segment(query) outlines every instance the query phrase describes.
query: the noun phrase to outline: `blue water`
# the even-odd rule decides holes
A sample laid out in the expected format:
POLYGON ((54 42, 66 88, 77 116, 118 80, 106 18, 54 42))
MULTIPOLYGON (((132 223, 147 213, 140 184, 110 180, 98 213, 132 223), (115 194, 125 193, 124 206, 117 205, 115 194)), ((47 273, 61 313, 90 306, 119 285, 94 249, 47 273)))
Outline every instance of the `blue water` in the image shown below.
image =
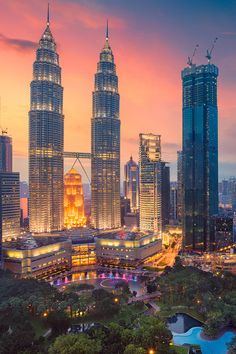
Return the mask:
POLYGON ((235 335, 232 331, 228 331, 223 334, 219 339, 213 340, 206 340, 201 338, 200 334, 202 330, 202 327, 194 327, 190 329, 185 333, 178 333, 172 332, 174 344, 180 344, 178 345, 189 344, 197 344, 201 346, 202 353, 205 354, 226 354, 227 352, 227 343, 229 343, 235 335))

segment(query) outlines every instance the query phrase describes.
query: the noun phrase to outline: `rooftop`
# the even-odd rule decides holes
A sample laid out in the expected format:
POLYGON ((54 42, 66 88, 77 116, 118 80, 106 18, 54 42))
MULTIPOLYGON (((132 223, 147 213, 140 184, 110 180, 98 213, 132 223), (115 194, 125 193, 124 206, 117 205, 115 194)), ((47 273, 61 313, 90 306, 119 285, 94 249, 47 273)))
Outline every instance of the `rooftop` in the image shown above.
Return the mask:
POLYGON ((56 237, 50 236, 52 237, 38 236, 34 236, 28 235, 18 238, 17 240, 6 242, 3 244, 3 248, 7 248, 19 250, 33 249, 52 244, 69 240, 64 237, 56 237))

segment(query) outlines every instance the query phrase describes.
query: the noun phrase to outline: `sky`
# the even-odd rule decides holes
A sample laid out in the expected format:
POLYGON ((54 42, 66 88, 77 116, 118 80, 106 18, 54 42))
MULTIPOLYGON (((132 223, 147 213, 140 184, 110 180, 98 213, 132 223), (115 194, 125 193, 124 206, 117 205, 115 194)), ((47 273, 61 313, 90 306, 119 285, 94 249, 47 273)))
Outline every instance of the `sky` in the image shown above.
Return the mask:
MULTIPOLYGON (((176 152, 181 149, 182 129, 182 112, 181 71, 186 65, 188 56, 192 54, 195 45, 199 43, 199 49, 194 59, 195 64, 207 63, 206 51, 211 45, 215 37, 219 38, 214 49, 212 62, 218 66, 220 71, 218 83, 219 133, 219 179, 236 175, 236 164, 235 160, 236 142, 236 0, 72 0, 50 0, 51 29, 56 41, 62 69, 62 84, 64 89, 65 141, 65 151, 90 152, 90 127, 92 112, 92 93, 94 85, 94 76, 100 52, 104 44, 106 20, 109 19, 109 32, 110 42, 115 58, 119 80, 121 130, 121 171, 131 155, 138 161, 138 149, 139 133, 150 133, 161 134, 163 160, 170 162, 172 180, 176 180, 176 152)), ((1 112, 0 125, 8 130, 13 139, 14 170, 21 172, 21 180, 28 180, 28 115, 30 99, 30 82, 32 78, 32 67, 38 42, 46 26, 47 0, 0 0, 0 84, 1 112)), ((65 163, 65 170, 69 169, 74 161, 67 159, 65 163)), ((84 161, 85 168, 89 171, 91 162, 84 161)))

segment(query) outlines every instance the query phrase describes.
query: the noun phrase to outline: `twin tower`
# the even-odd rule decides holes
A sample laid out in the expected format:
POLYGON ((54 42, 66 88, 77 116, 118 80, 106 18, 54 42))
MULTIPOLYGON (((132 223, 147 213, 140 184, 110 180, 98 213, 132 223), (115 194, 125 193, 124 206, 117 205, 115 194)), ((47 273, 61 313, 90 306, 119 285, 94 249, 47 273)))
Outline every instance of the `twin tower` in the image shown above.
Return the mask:
MULTIPOLYGON (((59 65, 59 58, 56 48, 56 44, 51 31, 48 10, 47 26, 40 40, 36 53, 36 59, 33 65, 33 79, 31 83, 31 105, 29 115, 29 187, 30 195, 29 202, 30 232, 37 233, 60 231, 64 226, 64 217, 63 213, 64 207, 63 199, 64 189, 64 166, 63 162, 64 156, 64 126, 63 103, 63 88, 61 84, 61 69, 59 65)), ((95 75, 95 85, 93 95, 93 111, 91 129, 92 142, 91 147, 91 181, 92 203, 92 220, 94 228, 104 229, 120 228, 120 130, 118 80, 114 58, 109 42, 107 25, 106 39, 105 44, 100 54, 100 59, 97 65, 97 71, 95 75)))

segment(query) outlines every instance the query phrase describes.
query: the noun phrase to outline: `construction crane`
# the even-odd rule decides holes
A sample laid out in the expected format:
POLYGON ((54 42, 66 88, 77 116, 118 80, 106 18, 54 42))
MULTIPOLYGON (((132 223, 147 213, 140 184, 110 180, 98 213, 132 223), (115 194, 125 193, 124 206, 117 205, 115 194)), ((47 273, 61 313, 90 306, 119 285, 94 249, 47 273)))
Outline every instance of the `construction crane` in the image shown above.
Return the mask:
POLYGON ((188 67, 192 67, 193 63, 193 59, 199 46, 198 43, 195 47, 193 52, 192 57, 188 57, 188 59, 187 64, 190 66, 188 67))
POLYGON ((208 62, 209 64, 212 57, 212 52, 215 46, 215 44, 218 39, 217 37, 216 37, 213 42, 212 46, 210 50, 208 48, 207 51, 206 57, 208 60, 208 62))

